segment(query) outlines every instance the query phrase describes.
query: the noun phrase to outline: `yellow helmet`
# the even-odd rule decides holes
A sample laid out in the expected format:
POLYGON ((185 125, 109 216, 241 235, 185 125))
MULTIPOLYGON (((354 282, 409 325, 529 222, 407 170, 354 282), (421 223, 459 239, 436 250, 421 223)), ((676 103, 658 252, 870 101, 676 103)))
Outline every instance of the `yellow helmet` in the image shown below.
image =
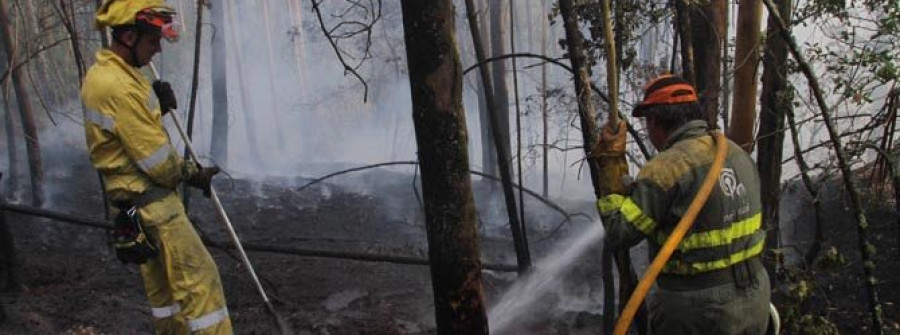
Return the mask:
POLYGON ((173 16, 176 14, 174 8, 166 4, 165 0, 105 0, 96 14, 95 23, 98 28, 109 27, 114 27, 133 26, 160 31, 166 39, 173 42, 178 39, 179 29, 177 22, 173 22, 173 16))
POLYGON ((170 15, 174 15, 175 11, 174 8, 166 4, 165 0, 105 0, 96 14, 95 23, 98 28, 131 25, 137 24, 136 19, 138 13, 147 10, 157 13, 170 15))

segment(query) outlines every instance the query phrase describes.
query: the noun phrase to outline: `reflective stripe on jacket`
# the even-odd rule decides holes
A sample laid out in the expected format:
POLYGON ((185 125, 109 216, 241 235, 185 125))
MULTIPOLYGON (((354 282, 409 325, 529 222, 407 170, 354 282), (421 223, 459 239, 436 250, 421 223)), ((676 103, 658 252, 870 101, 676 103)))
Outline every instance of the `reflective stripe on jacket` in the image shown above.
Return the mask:
MULTIPOLYGON (((611 194, 600 198, 598 204, 607 234, 607 242, 616 247, 631 247, 646 237, 651 248, 651 257, 655 256, 694 198, 714 159, 715 143, 708 134, 705 121, 698 120, 689 122, 672 133, 662 152, 645 165, 630 188, 628 195, 611 194)), ((761 203, 758 176, 754 162, 739 146, 729 140, 728 154, 717 184, 693 225, 663 269, 663 273, 687 275, 723 269, 760 254, 763 248, 765 235, 761 228, 761 203)))
POLYGON ((81 95, 86 108, 84 119, 84 124, 87 144, 92 164, 104 176, 107 192, 124 191, 128 193, 142 193, 153 184, 173 190, 189 168, 193 171, 193 164, 185 164, 171 144, 162 122, 160 111, 150 109, 150 83, 139 70, 129 65, 112 51, 102 50, 96 53, 97 63, 90 68, 84 80, 81 95))

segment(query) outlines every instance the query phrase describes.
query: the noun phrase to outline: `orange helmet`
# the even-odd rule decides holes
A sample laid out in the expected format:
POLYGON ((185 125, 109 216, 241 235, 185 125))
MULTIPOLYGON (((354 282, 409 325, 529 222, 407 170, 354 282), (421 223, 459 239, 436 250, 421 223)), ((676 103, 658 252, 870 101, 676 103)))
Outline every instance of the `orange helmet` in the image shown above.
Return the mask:
POLYGON ((632 113, 632 117, 644 117, 644 112, 648 107, 656 105, 667 105, 689 103, 695 103, 699 101, 697 94, 693 86, 685 80, 677 76, 670 74, 666 74, 658 77, 652 80, 644 87, 645 95, 643 101, 638 104, 634 109, 632 113))

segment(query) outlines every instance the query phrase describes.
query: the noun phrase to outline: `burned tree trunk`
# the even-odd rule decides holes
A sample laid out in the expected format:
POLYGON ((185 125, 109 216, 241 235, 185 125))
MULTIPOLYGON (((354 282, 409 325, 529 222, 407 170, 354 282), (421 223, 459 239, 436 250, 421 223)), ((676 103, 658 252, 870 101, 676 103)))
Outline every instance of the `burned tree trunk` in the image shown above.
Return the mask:
POLYGON ((466 124, 462 103, 462 79, 461 66, 456 48, 454 7, 451 0, 427 1, 405 0, 401 2, 413 109, 413 117, 421 169, 430 264, 438 334, 488 334, 488 327, 483 295, 474 203, 470 182, 466 124))
POLYGON ((725 0, 711 0, 701 4, 693 3, 688 9, 691 27, 691 42, 694 56, 695 84, 697 90, 704 102, 704 109, 706 118, 711 127, 716 127, 718 118, 720 89, 721 85, 722 46, 725 21, 725 0))
POLYGON ((14 67, 16 50, 6 6, 7 2, 3 0, 0 4, 0 26, 3 44, 7 57, 8 67, 11 71, 11 78, 13 87, 16 94, 16 98, 25 139, 31 179, 32 199, 32 205, 39 207, 43 205, 44 199, 43 187, 44 177, 37 126, 26 85, 25 79, 22 75, 21 67, 14 67))
MULTIPOLYGON (((788 48, 783 39, 778 37, 777 23, 770 17, 768 22, 767 35, 763 60, 764 64, 759 131, 757 137, 758 146, 757 165, 760 174, 762 198, 767 200, 763 202, 763 217, 762 221, 767 232, 766 246, 770 249, 778 247, 779 218, 778 214, 780 197, 783 148, 786 113, 792 109, 792 89, 787 81, 787 66, 788 48)), ((779 0, 779 11, 786 13, 791 12, 791 0, 779 0)), ((743 127, 752 132, 754 119, 745 119, 743 127)), ((735 115, 732 131, 737 131, 736 124, 739 116, 735 115)), ((738 110, 736 93, 734 110, 736 115, 738 110)))
POLYGON ((227 166, 228 130, 228 107, 227 84, 227 68, 226 57, 227 53, 225 33, 225 2, 211 3, 211 19, 216 31, 211 40, 211 65, 213 112, 211 143, 211 152, 213 160, 220 166, 227 166))
MULTIPOLYGON (((17 283, 15 273, 15 252, 12 235, 7 225, 5 211, 0 210, 0 291, 7 291, 17 288, 17 283)), ((0 309, 0 324, 4 318, 2 309, 0 309)), ((1 196, 0 198, 0 205, 5 201, 1 196)), ((0 181, 4 175, 0 172, 0 181)), ((0 196, 4 193, 0 191, 0 196)))

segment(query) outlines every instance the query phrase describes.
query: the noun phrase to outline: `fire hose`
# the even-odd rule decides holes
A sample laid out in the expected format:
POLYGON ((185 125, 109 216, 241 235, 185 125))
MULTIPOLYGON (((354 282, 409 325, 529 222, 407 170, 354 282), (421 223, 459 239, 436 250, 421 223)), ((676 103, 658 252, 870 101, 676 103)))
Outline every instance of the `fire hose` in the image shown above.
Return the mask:
MULTIPOLYGON (((210 184, 210 197, 212 200, 218 216, 225 227, 237 251, 243 264, 246 268, 266 306, 268 311, 275 317, 282 334, 289 334, 293 333, 287 323, 276 311, 271 301, 265 291, 235 231, 230 219, 225 211, 223 206, 214 188, 210 184)), ((167 114, 172 115, 172 119, 179 133, 190 156, 196 162, 200 162, 192 147, 190 139, 183 129, 177 112, 173 110, 167 114)), ((154 76, 158 81, 160 77, 154 64, 150 61, 149 66, 154 76)))

